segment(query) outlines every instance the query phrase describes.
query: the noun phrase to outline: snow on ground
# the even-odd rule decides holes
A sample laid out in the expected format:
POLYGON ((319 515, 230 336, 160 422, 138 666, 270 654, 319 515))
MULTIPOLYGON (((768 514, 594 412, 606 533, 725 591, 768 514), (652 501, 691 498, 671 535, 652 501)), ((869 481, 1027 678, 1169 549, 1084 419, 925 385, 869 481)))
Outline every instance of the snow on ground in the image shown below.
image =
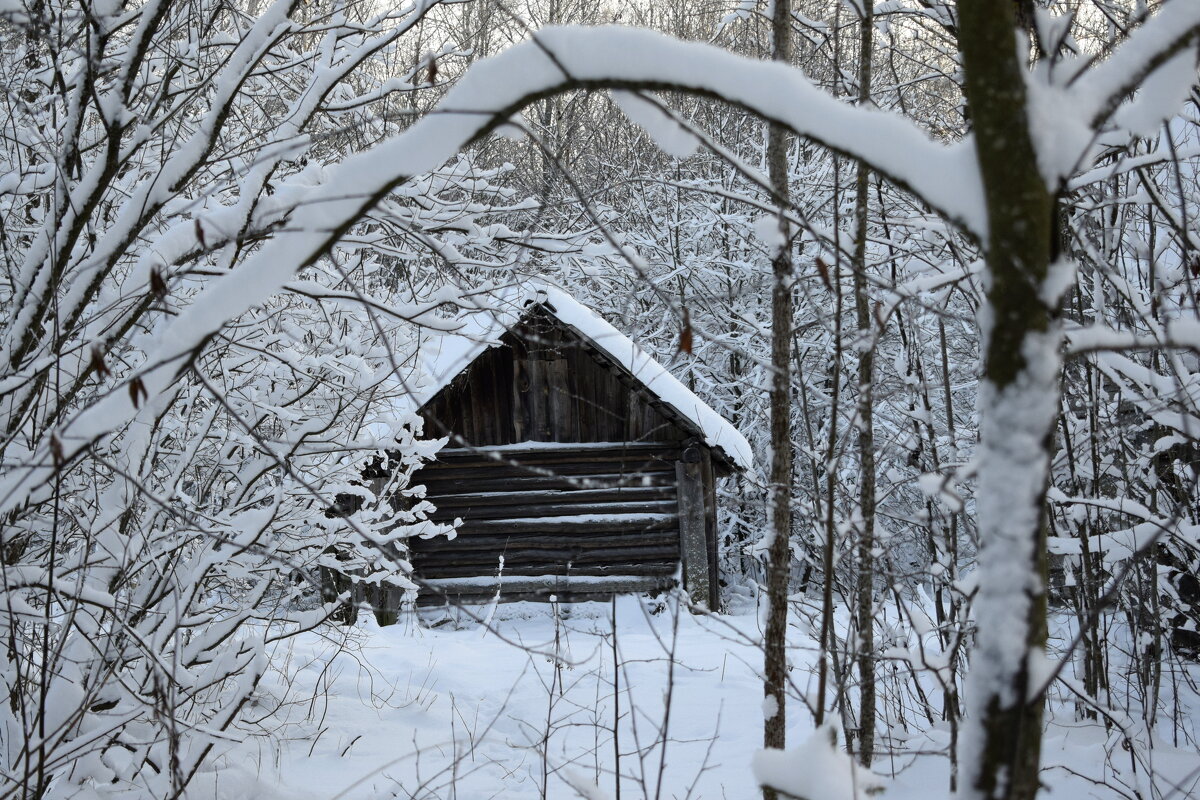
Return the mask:
MULTIPOLYGON (((367 615, 343 642, 312 634, 277 652, 259 699, 265 715, 289 685, 291 700, 266 732, 234 746, 217 761, 217 771, 200 776, 187 796, 228 800, 432 798, 471 800, 490 798, 614 798, 612 607, 605 602, 562 606, 557 625, 550 605, 504 604, 493 613, 490 632, 469 618, 428 611, 381 629, 367 615)), ((621 798, 758 798, 751 765, 761 743, 763 711, 757 619, 753 612, 715 617, 677 616, 661 602, 625 596, 617 601, 621 798), (665 746, 659 733, 665 722, 668 733, 665 746)), ((1068 721, 1052 723, 1043 752, 1050 798, 1110 798, 1120 794, 1089 779, 1144 786, 1145 775, 1117 774, 1105 764, 1104 751, 1118 751, 1117 768, 1130 761, 1119 757, 1120 742, 1096 725, 1068 721)), ((947 758, 948 730, 940 723, 929 728, 914 707, 905 718, 883 720, 892 748, 906 754, 884 754, 874 764, 887 789, 883 797, 908 800, 949 797, 947 758)), ((842 781, 816 771, 848 768, 848 758, 813 759, 813 718, 797 700, 788 708, 789 741, 809 757, 772 761, 772 771, 796 785, 861 787, 870 781, 842 781)), ((797 635, 790 655, 798 691, 813 692, 814 642, 797 635)), ((1181 781, 1196 767, 1195 751, 1173 751, 1163 743, 1154 758, 1163 778, 1181 781)), ((1198 788, 1184 785, 1179 798, 1198 788)), ((343 637, 347 628, 326 633, 343 637)))

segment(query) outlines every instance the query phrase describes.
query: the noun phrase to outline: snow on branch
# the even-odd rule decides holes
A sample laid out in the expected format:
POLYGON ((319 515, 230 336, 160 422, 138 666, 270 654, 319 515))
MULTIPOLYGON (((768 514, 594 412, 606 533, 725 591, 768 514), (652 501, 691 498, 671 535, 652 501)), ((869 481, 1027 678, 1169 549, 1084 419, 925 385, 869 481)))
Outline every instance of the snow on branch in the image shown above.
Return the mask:
MULTIPOLYGON (((1129 38, 1105 61, 1078 75, 1071 83, 1072 92, 1085 99, 1090 105, 1083 118, 1096 130, 1111 116, 1125 99, 1144 83, 1148 76, 1174 59, 1180 52, 1200 39, 1200 2, 1172 2, 1166 4, 1154 15, 1130 34, 1129 38)), ((1196 77, 1195 55, 1191 55, 1190 75, 1193 83, 1196 77)))

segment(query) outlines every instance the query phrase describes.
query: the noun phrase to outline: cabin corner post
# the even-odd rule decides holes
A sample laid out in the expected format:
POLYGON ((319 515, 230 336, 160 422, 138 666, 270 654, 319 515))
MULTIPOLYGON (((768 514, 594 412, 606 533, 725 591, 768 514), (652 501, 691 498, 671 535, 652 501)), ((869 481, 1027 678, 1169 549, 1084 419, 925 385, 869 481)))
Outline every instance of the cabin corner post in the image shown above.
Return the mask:
POLYGON ((721 611, 721 604, 719 574, 719 555, 716 480, 711 451, 707 448, 701 448, 702 458, 701 464, 705 503, 705 530, 708 560, 709 588, 709 609, 713 611, 721 611))
POLYGON ((676 463, 676 470, 680 541, 684 587, 693 604, 707 608, 711 607, 712 582, 710 577, 707 526, 707 507, 701 449, 693 444, 683 451, 681 460, 676 463))

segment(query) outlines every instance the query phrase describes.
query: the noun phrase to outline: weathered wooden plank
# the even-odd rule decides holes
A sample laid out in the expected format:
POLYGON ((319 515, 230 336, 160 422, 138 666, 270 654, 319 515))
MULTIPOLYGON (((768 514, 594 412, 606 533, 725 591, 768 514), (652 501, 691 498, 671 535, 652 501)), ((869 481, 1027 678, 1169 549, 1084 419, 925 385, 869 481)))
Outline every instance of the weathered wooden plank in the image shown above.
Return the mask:
POLYGON ((423 469, 440 469, 501 464, 540 465, 624 462, 638 463, 652 461, 674 462, 680 458, 682 450, 676 442, 631 442, 626 446, 610 446, 598 447, 582 444, 578 447, 565 443, 551 443, 557 446, 540 449, 520 447, 509 447, 445 450, 438 453, 437 460, 425 465, 423 469))
MULTIPOLYGON (((529 601, 544 602, 552 595, 561 602, 580 602, 609 599, 613 594, 660 591, 671 587, 675 581, 669 576, 628 576, 623 579, 614 577, 599 584, 584 582, 573 582, 567 577, 558 582, 549 582, 537 579, 505 578, 499 582, 502 592, 500 598, 503 602, 529 601)), ((481 585, 473 581, 468 583, 451 579, 429 581, 418 596, 418 604, 425 607, 448 603, 471 604, 489 602, 496 596, 497 584, 481 585)))
POLYGON ((637 475, 645 473, 674 473, 674 463, 645 458, 644 461, 631 461, 627 462, 607 461, 588 463, 563 462, 556 464, 513 464, 506 462, 497 462, 474 464, 428 464, 413 475, 413 483, 423 480, 469 479, 467 477, 523 477, 529 475, 591 475, 614 474, 637 475))
POLYGON ((557 547, 539 549, 529 548, 510 548, 502 552, 495 552, 471 550, 436 550, 413 554, 413 566, 422 571, 431 567, 452 566, 459 567, 476 566, 480 574, 486 574, 498 568, 499 558, 503 554, 505 569, 545 564, 582 565, 621 563, 678 563, 678 547, 670 544, 651 547, 583 548, 557 547))
POLYGON ((559 460, 572 461, 581 458, 585 461, 623 459, 634 457, 656 456, 666 458, 678 456, 682 449, 679 442, 648 439, 640 440, 589 442, 541 442, 529 441, 507 445, 483 445, 467 447, 443 448, 437 455, 437 462, 442 464, 477 461, 484 462, 512 458, 534 462, 559 460))
POLYGON ((599 489, 549 490, 499 492, 480 492, 438 497, 439 508, 457 508, 468 506, 491 507, 540 503, 627 503, 675 500, 675 486, 659 486, 627 486, 599 489))
POLYGON ((599 531, 572 534, 568 537, 558 534, 524 534, 478 535, 459 537, 449 540, 440 536, 429 539, 409 539, 409 545, 414 555, 437 552, 455 552, 478 551, 501 553, 510 549, 570 547, 583 549, 612 547, 625 548, 671 546, 678 554, 679 542, 678 530, 644 532, 640 531, 620 533, 599 531))
POLYGON ((591 515, 581 518, 530 518, 487 520, 477 520, 466 518, 457 530, 459 536, 482 534, 552 533, 569 534, 589 531, 622 532, 665 530, 676 527, 677 521, 674 515, 591 515))
POLYGON ((638 487, 665 486, 675 483, 675 476, 671 473, 607 473, 573 476, 546 476, 536 475, 516 477, 461 479, 452 478, 438 479, 431 476, 414 481, 414 485, 425 485, 427 497, 432 500, 438 496, 461 494, 472 492, 590 489, 602 489, 624 487, 638 487))
POLYGON ((709 577, 709 563, 705 525, 705 496, 701 470, 699 448, 687 448, 684 457, 677 465, 679 513, 679 526, 685 588, 693 603, 709 607, 711 588, 709 577))
POLYGON ((715 486, 717 467, 708 448, 702 448, 702 477, 705 489, 705 526, 710 584, 710 609, 721 610, 721 597, 719 577, 720 571, 718 556, 720 549, 718 538, 718 508, 715 486))
POLYGON ((530 438, 537 441, 550 441, 547 402, 547 377, 545 373, 545 361, 537 357, 532 351, 526 366, 530 379, 530 387, 528 393, 530 401, 530 438))
POLYGON ((513 344, 512 352, 512 363, 514 402, 514 427, 515 441, 522 441, 532 438, 532 416, 530 392, 531 382, 528 367, 528 352, 523 342, 513 344))
POLYGON ((557 442, 574 442, 578 437, 573 424, 574 418, 572 401, 565 358, 555 357, 544 362, 545 368, 548 425, 550 429, 549 440, 557 442))
POLYGON ((611 439, 607 440, 555 443, 528 441, 505 445, 471 447, 457 446, 447 446, 438 452, 438 459, 453 459, 459 457, 469 457, 482 452, 488 454, 495 452, 513 454, 525 454, 553 456, 558 455, 602 453, 636 453, 663 448, 672 448, 678 451, 681 446, 678 441, 658 439, 630 440, 611 439))
POLYGON ((660 460, 640 462, 613 461, 586 463, 573 463, 513 465, 502 462, 483 463, 475 465, 452 466, 432 468, 424 467, 413 475, 414 483, 419 479, 438 480, 490 477, 512 477, 510 478, 603 475, 624 475, 666 473, 674 473, 674 462, 660 460))
POLYGON ((469 369, 469 381, 471 386, 475 388, 468 396, 471 420, 472 434, 468 440, 472 442, 484 442, 492 440, 487 429, 487 421, 490 416, 487 399, 491 392, 487 379, 487 357, 473 363, 469 369))
POLYGON ((480 520, 490 520, 517 517, 521 518, 566 516, 586 514, 676 514, 677 504, 673 499, 647 502, 618 501, 601 503, 586 503, 562 502, 547 498, 545 502, 506 506, 486 506, 479 504, 452 506, 441 505, 430 517, 437 521, 448 521, 458 517, 480 520))
POLYGON ((485 475, 510 475, 517 476, 541 474, 585 474, 651 472, 674 472, 674 464, 681 457, 677 450, 673 457, 632 458, 557 459, 526 460, 509 458, 493 460, 461 461, 449 463, 432 462, 421 467, 414 477, 477 477, 485 475))
MULTIPOLYGON (((608 576, 662 576, 673 575, 679 566, 677 561, 664 561, 659 563, 615 563, 578 565, 563 563, 552 563, 527 566, 523 565, 510 566, 506 563, 502 574, 516 577, 553 576, 603 577, 608 576)), ((481 570, 484 576, 495 572, 494 568, 490 572, 482 571, 478 566, 431 566, 421 569, 421 577, 427 580, 441 578, 467 578, 480 577, 481 570)))
POLYGON ((505 401, 512 396, 508 388, 508 377, 511 373, 507 368, 507 364, 500 363, 501 360, 494 351, 489 359, 489 377, 492 383, 492 395, 490 404, 489 433, 487 441, 492 442, 506 441, 512 436, 512 416, 505 401))
POLYGON ((701 477, 705 491, 705 537, 707 546, 708 564, 710 583, 709 608, 715 611, 721 608, 718 555, 719 551, 717 524, 717 502, 715 490, 715 470, 711 452, 707 447, 701 447, 701 477))

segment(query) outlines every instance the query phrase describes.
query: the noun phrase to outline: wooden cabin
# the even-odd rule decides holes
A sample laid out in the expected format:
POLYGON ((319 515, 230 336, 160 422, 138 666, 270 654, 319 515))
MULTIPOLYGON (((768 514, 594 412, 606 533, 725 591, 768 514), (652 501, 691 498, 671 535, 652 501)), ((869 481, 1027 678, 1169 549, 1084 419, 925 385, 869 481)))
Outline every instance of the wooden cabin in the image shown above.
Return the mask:
POLYGON ((715 480, 751 466, 750 448, 743 436, 636 345, 599 316, 559 290, 541 285, 508 295, 500 315, 431 341, 423 357, 434 380, 421 391, 418 409, 426 436, 450 438, 435 460, 416 473, 412 483, 425 485, 439 521, 461 520, 455 538, 411 539, 412 564, 423 586, 420 602, 481 601, 501 593, 502 599, 604 599, 615 593, 662 590, 682 580, 693 601, 716 609, 718 602, 715 480))

